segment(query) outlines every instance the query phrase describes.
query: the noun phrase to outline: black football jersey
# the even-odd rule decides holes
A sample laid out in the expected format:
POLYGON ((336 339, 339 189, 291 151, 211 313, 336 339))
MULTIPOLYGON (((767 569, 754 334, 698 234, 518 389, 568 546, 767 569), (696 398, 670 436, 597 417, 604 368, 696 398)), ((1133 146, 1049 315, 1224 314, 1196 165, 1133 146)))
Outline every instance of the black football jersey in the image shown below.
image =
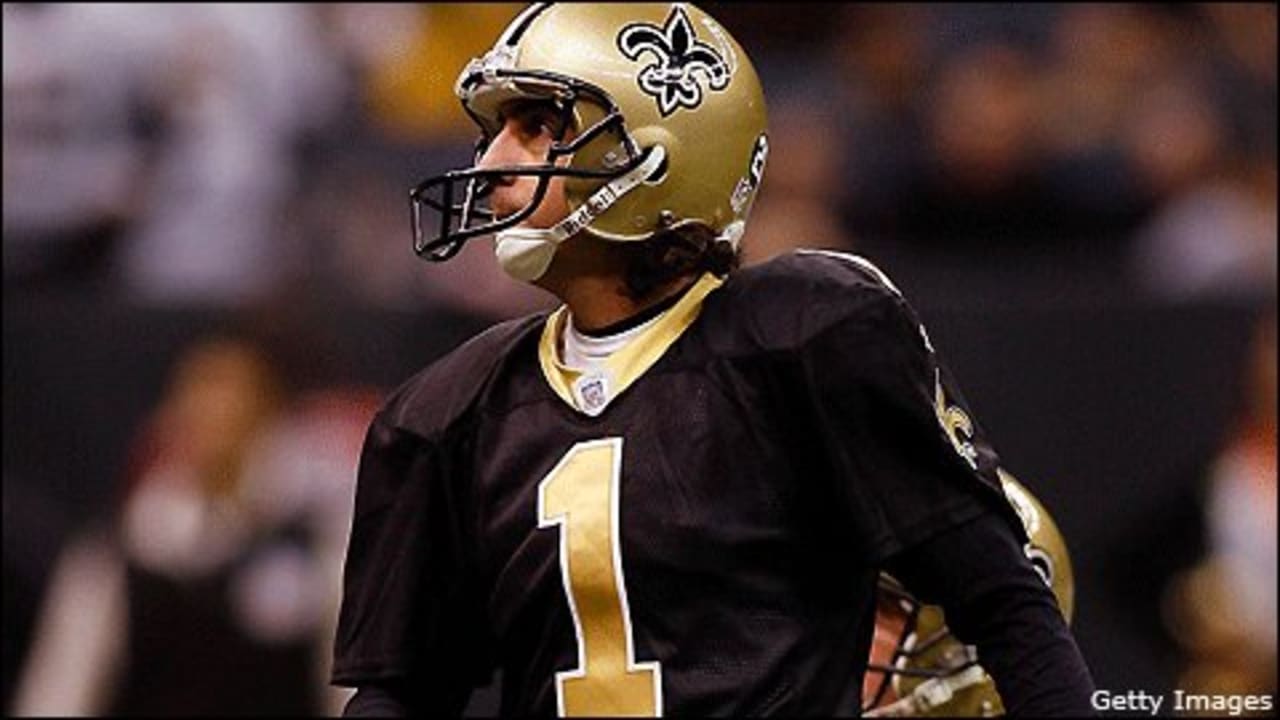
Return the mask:
POLYGON ((997 458, 938 360, 917 316, 891 282, 865 259, 838 253, 798 251, 720 279, 707 275, 597 372, 581 375, 561 365, 556 344, 565 309, 497 325, 420 373, 394 393, 372 423, 363 451, 335 653, 334 681, 345 686, 397 679, 433 711, 460 712, 471 688, 503 670, 502 713, 554 715, 697 714, 855 714, 872 631, 877 574, 888 557, 995 507, 1026 538, 995 477, 997 458))

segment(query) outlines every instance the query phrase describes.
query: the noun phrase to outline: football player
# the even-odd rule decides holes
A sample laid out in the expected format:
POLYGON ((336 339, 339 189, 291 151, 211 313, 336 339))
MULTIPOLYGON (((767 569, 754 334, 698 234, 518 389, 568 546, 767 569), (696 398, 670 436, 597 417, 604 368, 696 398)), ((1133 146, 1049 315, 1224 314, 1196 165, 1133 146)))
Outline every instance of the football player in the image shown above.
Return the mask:
MULTIPOLYGON (((868 717, 990 717, 1004 714, 1003 702, 991 676, 983 670, 973 646, 963 644, 949 632, 942 608, 922 604, 893 577, 882 573, 880 578, 875 632, 863 687, 863 712, 868 717)), ((1074 576, 1066 543, 1050 513, 1030 491, 1003 469, 996 470, 1007 496, 1020 517, 1028 538, 1023 551, 1056 597, 1066 622, 1070 622, 1074 608, 1074 576)))
POLYGON ((489 51, 461 71, 456 93, 481 132, 474 166, 427 179, 411 191, 415 251, 430 261, 448 260, 473 238, 493 236, 497 261, 511 276, 548 290, 564 302, 557 310, 496 325, 426 368, 395 391, 371 423, 363 450, 335 652, 334 683, 357 688, 347 715, 458 714, 474 688, 502 670, 501 713, 551 715, 857 715, 881 571, 889 571, 923 601, 941 605, 956 636, 977 646, 1010 712, 1088 714, 1092 681, 1054 598, 1022 551, 1026 534, 996 475, 997 457, 970 414, 907 300, 878 268, 858 256, 799 251, 749 269, 735 269, 738 245, 763 177, 769 148, 762 88, 745 51, 716 20, 690 4, 535 4, 516 17, 489 51))

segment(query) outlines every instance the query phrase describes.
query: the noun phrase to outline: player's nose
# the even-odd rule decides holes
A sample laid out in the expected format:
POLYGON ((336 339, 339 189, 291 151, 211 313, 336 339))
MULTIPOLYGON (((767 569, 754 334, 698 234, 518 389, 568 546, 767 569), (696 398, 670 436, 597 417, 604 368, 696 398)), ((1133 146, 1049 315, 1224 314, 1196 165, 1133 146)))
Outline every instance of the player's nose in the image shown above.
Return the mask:
MULTIPOLYGON (((524 147, 519 141, 517 130, 512 120, 508 120, 500 132, 492 139, 479 159, 477 166, 483 169, 529 163, 524 147)), ((514 179, 508 176, 504 176, 495 180, 493 184, 500 185, 510 184, 514 179)))

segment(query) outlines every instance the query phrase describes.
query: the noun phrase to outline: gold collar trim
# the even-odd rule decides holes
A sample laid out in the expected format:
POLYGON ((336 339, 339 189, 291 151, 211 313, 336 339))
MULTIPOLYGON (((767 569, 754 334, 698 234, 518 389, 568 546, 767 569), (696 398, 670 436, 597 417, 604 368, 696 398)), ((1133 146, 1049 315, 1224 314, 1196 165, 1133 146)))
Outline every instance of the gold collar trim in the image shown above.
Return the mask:
POLYGON ((599 369, 583 372, 566 367, 560 359, 559 344, 568 315, 568 307, 563 305, 548 317, 539 343, 539 360, 543 374, 550 386, 561 399, 577 411, 593 416, 600 414, 614 398, 620 395, 652 366, 697 318, 705 298, 722 284, 723 280, 710 273, 704 273, 676 304, 657 318, 648 328, 622 348, 608 357, 599 369))

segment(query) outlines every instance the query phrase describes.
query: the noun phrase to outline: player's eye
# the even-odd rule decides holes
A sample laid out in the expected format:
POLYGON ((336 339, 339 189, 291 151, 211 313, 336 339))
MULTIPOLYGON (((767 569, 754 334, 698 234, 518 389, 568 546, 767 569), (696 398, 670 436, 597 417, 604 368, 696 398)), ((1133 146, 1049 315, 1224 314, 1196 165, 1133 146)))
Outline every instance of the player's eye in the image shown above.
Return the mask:
POLYGON ((528 137, 537 137, 545 133, 551 137, 556 137, 561 129, 563 123, 560 112, 553 104, 546 102, 530 102, 520 104, 512 108, 506 113, 506 117, 514 119, 521 133, 528 137))

